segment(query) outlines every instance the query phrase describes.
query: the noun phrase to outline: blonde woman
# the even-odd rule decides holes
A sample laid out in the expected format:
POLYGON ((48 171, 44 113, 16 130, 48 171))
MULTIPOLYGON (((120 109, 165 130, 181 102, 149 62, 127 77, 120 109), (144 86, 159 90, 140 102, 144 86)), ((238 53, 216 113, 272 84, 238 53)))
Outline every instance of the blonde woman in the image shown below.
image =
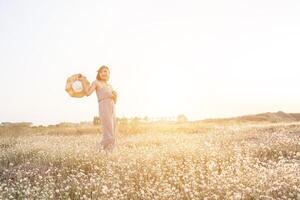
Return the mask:
MULTIPOLYGON (((108 152, 112 152, 116 144, 116 114, 115 105, 117 97, 117 93, 113 90, 112 86, 108 82, 110 75, 110 71, 107 66, 103 65, 97 71, 96 81, 95 79, 90 86, 83 84, 83 87, 86 93, 86 96, 90 96, 95 90, 96 92, 98 101, 99 109, 99 116, 101 121, 102 139, 100 143, 100 148, 108 152)), ((82 76, 79 80, 86 77, 82 76)))

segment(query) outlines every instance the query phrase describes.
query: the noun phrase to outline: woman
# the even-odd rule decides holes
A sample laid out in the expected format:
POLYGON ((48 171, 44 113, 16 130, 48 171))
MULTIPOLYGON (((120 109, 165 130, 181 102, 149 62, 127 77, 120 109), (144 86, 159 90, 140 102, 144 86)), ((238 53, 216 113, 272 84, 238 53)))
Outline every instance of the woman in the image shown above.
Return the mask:
MULTIPOLYGON (((95 79, 90 86, 83 84, 83 87, 86 93, 86 96, 90 96, 94 91, 96 91, 99 107, 99 116, 101 121, 102 139, 100 143, 102 149, 103 149, 107 152, 112 152, 116 144, 116 116, 115 105, 117 97, 117 93, 113 89, 111 85, 107 83, 110 77, 110 71, 107 66, 103 65, 97 71, 96 81, 95 79)), ((81 76, 79 80, 86 77, 81 76)))

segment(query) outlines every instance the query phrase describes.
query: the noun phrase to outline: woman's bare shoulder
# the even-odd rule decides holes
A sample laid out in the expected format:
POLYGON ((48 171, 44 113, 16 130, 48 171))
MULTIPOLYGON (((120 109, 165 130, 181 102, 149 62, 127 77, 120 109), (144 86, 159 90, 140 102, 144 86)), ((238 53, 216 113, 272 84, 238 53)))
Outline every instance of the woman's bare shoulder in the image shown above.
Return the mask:
POLYGON ((94 85, 95 88, 98 88, 99 86, 99 84, 97 80, 94 80, 91 85, 92 87, 94 85))
POLYGON ((96 88, 100 89, 104 86, 103 83, 102 84, 99 80, 95 80, 94 79, 93 84, 95 84, 96 88))

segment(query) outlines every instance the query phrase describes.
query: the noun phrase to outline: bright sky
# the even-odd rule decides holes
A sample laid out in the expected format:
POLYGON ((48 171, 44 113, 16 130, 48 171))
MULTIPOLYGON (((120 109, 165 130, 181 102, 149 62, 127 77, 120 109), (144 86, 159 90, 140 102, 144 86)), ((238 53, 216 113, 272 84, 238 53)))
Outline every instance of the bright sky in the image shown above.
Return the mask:
POLYGON ((95 78, 98 67, 104 63, 111 67, 111 83, 118 92, 119 100, 116 108, 118 117, 147 116, 151 117, 176 116, 182 113, 191 119, 215 118, 282 110, 286 112, 300 112, 300 36, 300 0, 253 0, 249 1, 231 0, 190 1, 158 0, 145 1, 139 0, 64 1, 58 0, 41 1, 37 0, 19 1, 0 0, 0 86, 1 92, 0 121, 30 121, 36 124, 52 124, 64 121, 76 122, 83 121, 91 121, 98 113, 96 94, 88 97, 78 99, 69 97, 64 89, 67 77, 76 73, 82 73, 92 82, 95 78))

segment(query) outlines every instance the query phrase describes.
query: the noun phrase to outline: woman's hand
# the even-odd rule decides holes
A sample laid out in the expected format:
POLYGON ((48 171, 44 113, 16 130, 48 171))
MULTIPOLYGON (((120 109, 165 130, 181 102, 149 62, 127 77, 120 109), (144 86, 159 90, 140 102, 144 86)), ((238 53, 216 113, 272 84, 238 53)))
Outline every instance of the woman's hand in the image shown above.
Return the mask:
POLYGON ((115 104, 117 100, 117 93, 114 89, 112 92, 112 98, 114 102, 115 104))
POLYGON ((79 73, 76 79, 76 80, 83 81, 85 78, 86 80, 86 77, 79 73))

